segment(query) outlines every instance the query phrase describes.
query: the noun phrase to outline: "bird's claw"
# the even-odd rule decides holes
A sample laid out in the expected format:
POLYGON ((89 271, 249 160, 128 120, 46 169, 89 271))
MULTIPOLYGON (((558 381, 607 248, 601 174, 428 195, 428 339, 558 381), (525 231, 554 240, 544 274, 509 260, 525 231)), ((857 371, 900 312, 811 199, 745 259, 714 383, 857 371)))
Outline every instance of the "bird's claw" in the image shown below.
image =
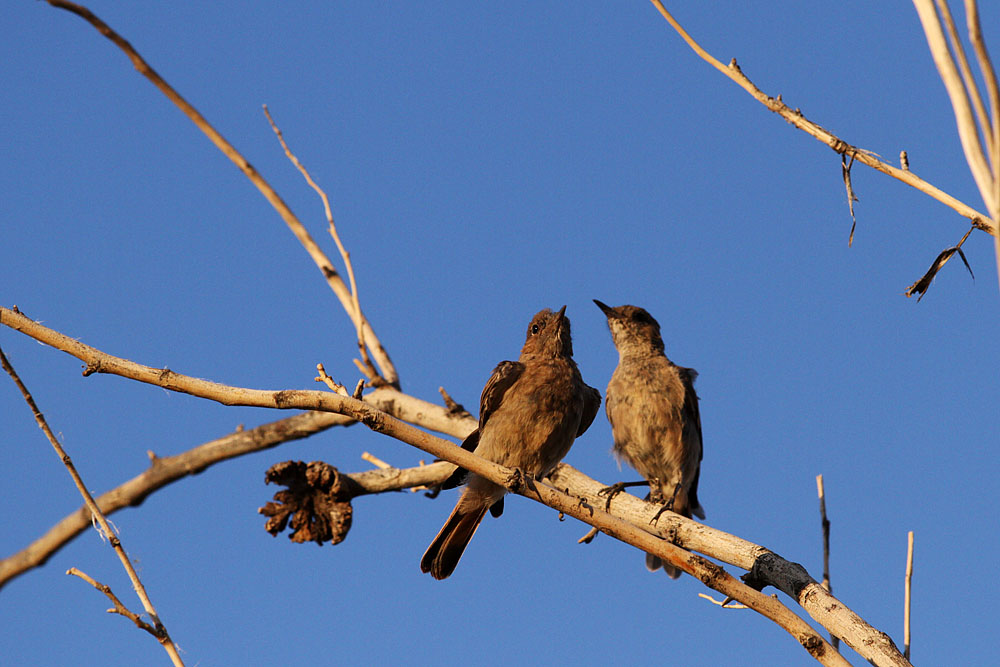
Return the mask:
POLYGON ((598 493, 599 496, 606 496, 607 498, 605 505, 605 511, 609 510, 613 498, 623 491, 626 487, 626 482, 618 482, 602 489, 598 493))
POLYGON ((526 484, 526 480, 525 473, 519 468, 515 467, 505 481, 504 485, 511 493, 520 493, 524 488, 526 484))

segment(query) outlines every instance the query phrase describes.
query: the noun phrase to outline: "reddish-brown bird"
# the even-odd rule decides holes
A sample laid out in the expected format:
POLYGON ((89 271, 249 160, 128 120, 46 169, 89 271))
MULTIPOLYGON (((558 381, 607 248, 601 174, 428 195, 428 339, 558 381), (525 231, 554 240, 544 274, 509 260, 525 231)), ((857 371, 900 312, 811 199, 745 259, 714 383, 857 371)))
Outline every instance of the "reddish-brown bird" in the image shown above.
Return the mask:
MULTIPOLYGON (((529 324, 526 339, 517 362, 502 361, 494 370, 481 395, 479 427, 463 441, 463 447, 486 459, 540 478, 548 474, 568 452, 575 438, 585 432, 595 417, 601 402, 600 392, 584 383, 572 356, 570 324, 563 308, 556 312, 546 309, 536 314, 529 324)), ((430 573, 435 579, 443 579, 451 575, 488 509, 495 517, 500 515, 506 488, 476 474, 468 473, 467 484, 450 516, 421 559, 421 571, 430 573)), ((467 473, 460 468, 444 486, 452 486, 467 473)))
MULTIPOLYGON (((649 483, 651 500, 662 503, 675 512, 689 518, 694 515, 704 520, 705 514, 696 496, 702 457, 702 438, 698 399, 694 389, 696 370, 677 366, 666 357, 658 322, 642 308, 626 305, 613 308, 594 300, 606 316, 614 343, 619 353, 619 362, 608 385, 605 408, 613 433, 615 454, 636 469, 649 483)), ((652 572, 662 566, 668 575, 676 579, 681 572, 647 553, 646 565, 652 572)))

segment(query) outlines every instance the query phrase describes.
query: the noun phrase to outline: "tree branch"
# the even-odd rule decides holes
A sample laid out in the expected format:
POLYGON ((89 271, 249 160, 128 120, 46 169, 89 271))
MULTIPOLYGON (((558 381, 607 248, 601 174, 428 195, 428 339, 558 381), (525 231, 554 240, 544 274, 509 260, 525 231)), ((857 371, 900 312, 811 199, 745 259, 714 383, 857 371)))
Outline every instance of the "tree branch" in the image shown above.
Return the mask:
MULTIPOLYGON (((175 90, 141 57, 131 44, 85 7, 65 0, 47 0, 50 5, 76 14, 88 22, 123 51, 128 56, 136 70, 148 79, 196 125, 222 153, 237 166, 279 214, 319 268, 344 309, 353 319, 354 309, 353 296, 327 256, 314 240, 297 217, 280 196, 239 151, 228 142, 202 115, 175 90)), ((396 370, 387 352, 378 339, 368 321, 364 320, 362 329, 367 343, 381 369, 386 382, 393 386, 398 386, 399 380, 396 370)), ((363 314, 358 311, 358 316, 364 318, 363 314)))
MULTIPOLYGON (((871 627, 811 578, 802 566, 786 561, 765 548, 667 512, 653 528, 649 522, 658 509, 626 494, 618 494, 611 506, 622 507, 629 502, 641 503, 640 519, 632 521, 626 512, 621 519, 601 510, 605 499, 598 494, 605 486, 563 464, 549 478, 556 488, 531 481, 511 490, 548 505, 654 555, 699 578, 705 584, 767 616, 796 637, 813 656, 827 664, 839 664, 842 659, 822 637, 803 622, 790 619, 768 597, 757 592, 766 585, 774 585, 801 604, 806 611, 864 657, 880 665, 908 665, 888 636, 871 627), (752 588, 739 583, 719 567, 670 543, 677 543, 748 570, 746 578, 752 588)), ((514 472, 410 425, 365 402, 335 393, 300 390, 267 391, 226 386, 162 369, 151 368, 107 354, 42 326, 19 313, 0 307, 0 323, 79 358, 86 363, 85 376, 93 372, 110 373, 225 404, 284 409, 306 408, 338 413, 361 422, 373 430, 395 438, 504 485, 509 483, 514 472)), ((449 414, 447 408, 438 408, 442 414, 449 414)))
MULTIPOLYGON (((262 108, 272 130, 278 139, 287 157, 303 176, 309 185, 321 198, 328 224, 328 229, 338 248, 348 275, 350 285, 351 309, 344 306, 355 327, 361 362, 359 366, 371 383, 376 384, 377 379, 386 380, 379 376, 369 357, 365 343, 364 328, 366 322, 361 309, 356 281, 350 256, 340 238, 335 225, 327 194, 312 178, 309 172, 288 146, 279 127, 273 119, 266 104, 262 108)), ((398 377, 394 377, 394 381, 388 384, 398 385, 398 377)))
MULTIPOLYGON (((13 380, 33 414, 38 425, 66 468, 83 499, 90 514, 100 527, 103 538, 107 539, 123 566, 143 607, 153 622, 152 634, 164 648, 174 665, 184 666, 179 653, 165 626, 162 622, 119 538, 95 502, 67 452, 55 436, 30 393, 0 348, 0 364, 13 380)), ((105 591, 116 603, 116 608, 121 605, 106 586, 105 591)), ((93 580, 86 577, 96 586, 101 589, 93 580)))
POLYGON ((100 592, 104 594, 113 604, 113 608, 106 610, 110 613, 116 613, 129 619, 139 628, 159 639, 156 628, 142 620, 140 616, 127 608, 107 585, 99 582, 77 568, 73 567, 66 571, 66 574, 75 576, 87 582, 100 592))
POLYGON ((792 125, 826 144, 839 154, 852 156, 859 162, 899 180, 934 198, 969 219, 974 226, 1000 239, 997 225, 991 218, 920 178, 911 171, 898 168, 880 160, 872 153, 849 144, 819 125, 807 119, 799 110, 788 107, 781 99, 780 95, 776 98, 766 95, 742 72, 734 59, 726 66, 709 54, 692 38, 666 9, 660 0, 650 0, 654 6, 696 54, 745 90, 768 109, 778 114, 792 125))
MULTIPOLYGON (((962 147, 974 179, 989 210, 994 208, 992 188, 992 177, 978 132, 969 97, 954 59, 949 49, 937 11, 933 0, 914 0, 914 4, 924 30, 929 49, 952 104, 962 147)), ((955 48, 960 50, 961 44, 957 43, 955 48)))

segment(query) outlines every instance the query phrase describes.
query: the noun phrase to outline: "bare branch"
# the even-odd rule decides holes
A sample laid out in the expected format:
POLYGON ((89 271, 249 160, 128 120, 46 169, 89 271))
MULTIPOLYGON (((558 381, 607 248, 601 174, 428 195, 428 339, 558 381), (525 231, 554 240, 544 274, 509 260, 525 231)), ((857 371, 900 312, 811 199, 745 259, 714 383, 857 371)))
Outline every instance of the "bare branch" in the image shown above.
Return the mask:
POLYGON ((741 87, 770 110, 778 114, 792 125, 831 147, 836 153, 852 155, 863 164, 895 178, 928 195, 956 211, 970 220, 974 226, 1000 239, 996 224, 989 215, 985 215, 920 178, 908 169, 900 169, 879 160, 873 153, 856 147, 840 139, 824 128, 806 118, 799 110, 788 107, 781 99, 768 96, 753 84, 740 69, 734 59, 727 67, 713 57, 692 38, 666 9, 660 0, 650 0, 661 14, 696 54, 741 87))
POLYGON ((726 599, 722 600, 718 600, 707 594, 699 593, 698 596, 709 601, 713 604, 727 609, 746 609, 746 605, 736 604, 728 604, 726 599))
POLYGON ((910 636, 911 587, 913 568, 913 559, 914 537, 913 531, 908 531, 908 538, 907 561, 906 567, 905 582, 904 617, 904 657, 909 661, 911 644, 910 636))
MULTIPOLYGON (((336 425, 354 424, 354 421, 340 415, 316 412, 307 412, 249 430, 241 430, 219 439, 208 442, 175 456, 161 457, 151 456, 150 466, 146 471, 96 498, 97 505, 106 516, 124 508, 138 506, 151 494, 163 487, 186 476, 196 474, 215 464, 232 458, 274 447, 282 443, 310 436, 336 425)), ((60 520, 42 536, 23 549, 0 561, 0 588, 17 576, 44 563, 71 540, 91 526, 91 514, 85 505, 60 520)))
MULTIPOLYGON (((85 7, 65 0, 47 0, 50 5, 71 12, 83 18, 117 46, 128 56, 136 70, 148 79, 196 125, 223 154, 235 164, 261 193, 282 218, 319 268, 347 313, 354 312, 353 297, 329 259, 281 197, 238 150, 229 143, 209 122, 150 66, 126 40, 85 7)), ((369 323, 364 322, 365 339, 382 370, 383 376, 390 385, 398 386, 398 376, 387 352, 379 341, 369 323)))
MULTIPOLYGON (((996 226, 1000 226, 1000 84, 998 84, 997 73, 991 62, 982 33, 979 17, 978 6, 976 0, 966 0, 967 23, 970 37, 984 81, 991 108, 991 129, 993 150, 990 159, 993 170, 994 206, 990 213, 996 226)), ((995 239, 995 251, 998 273, 1000 279, 1000 234, 995 239)))
POLYGON ((124 549, 117 535, 97 505, 68 454, 55 436, 30 393, 0 348, 0 364, 13 380, 33 414, 38 425, 65 466, 91 514, 100 526, 103 536, 107 538, 126 571, 135 591, 155 626, 154 635, 166 651, 175 665, 183 665, 181 658, 166 628, 160 620, 155 608, 124 549))
MULTIPOLYGON (((613 500, 619 508, 630 499, 645 508, 642 519, 632 524, 600 510, 606 500, 598 495, 605 486, 562 464, 550 478, 558 489, 572 489, 572 495, 540 483, 529 483, 514 491, 563 512, 650 553, 699 578, 705 584, 769 617, 795 636, 818 659, 823 658, 825 664, 846 664, 825 640, 773 598, 755 592, 765 585, 774 585, 792 597, 816 619, 863 656, 881 665, 907 665, 889 637, 871 627, 813 580, 801 566, 786 561, 770 551, 669 512, 664 514, 654 528, 649 522, 659 509, 623 493, 613 500), (719 567, 670 543, 676 542, 750 570, 745 577, 752 588, 739 583, 719 567), (671 541, 661 539, 660 534, 670 535, 671 541)), ((21 314, 0 307, 0 322, 86 361, 85 373, 106 372, 226 404, 284 409, 311 408, 349 416, 377 432, 385 434, 502 484, 509 482, 512 471, 396 419, 368 403, 328 392, 298 390, 270 391, 231 387, 168 371, 150 368, 99 351, 33 322, 21 314)))
POLYGON ((970 104, 970 100, 954 60, 948 48, 939 17, 934 4, 934 0, 913 0, 914 4, 923 27, 930 51, 952 104, 961 143, 972 174, 989 211, 994 211, 996 202, 993 190, 992 175, 984 152, 970 104))
POLYGON ((155 628, 142 620, 140 616, 129 610, 119 599, 108 586, 97 581, 85 573, 74 567, 67 570, 66 574, 76 576, 82 579, 104 594, 111 600, 113 607, 107 610, 110 613, 117 613, 129 619, 139 628, 149 633, 159 640, 160 639, 155 628))
MULTIPOLYGON (((369 357, 365 343, 364 329, 366 322, 361 309, 353 267, 349 254, 341 241, 335 225, 328 197, 325 191, 316 184, 308 171, 288 146, 281 131, 273 119, 266 104, 262 108, 273 131, 277 137, 287 157, 300 172, 311 187, 317 192, 323 203, 329 231, 337 246, 348 274, 350 286, 352 308, 345 307, 355 326, 359 351, 366 375, 371 382, 381 378, 374 367, 369 357)), ((390 384, 397 384, 399 378, 395 378, 390 384)))
MULTIPOLYGON (((828 591, 832 593, 832 586, 829 571, 830 543, 830 529, 831 525, 826 512, 824 483, 822 474, 816 477, 820 509, 823 547, 823 578, 822 585, 828 591)), ((831 634, 831 645, 837 650, 839 650, 839 639, 835 636, 831 634)))
POLYGON ((935 0, 946 30, 953 55, 961 72, 964 87, 974 108, 981 135, 986 144, 986 154, 991 157, 993 150, 993 140, 989 118, 970 68, 966 54, 958 35, 954 21, 946 0, 935 0))
MULTIPOLYGON (((657 533, 686 548, 749 571, 743 578, 752 586, 773 585, 793 599, 815 620, 832 634, 838 636, 855 651, 874 664, 899 666, 908 665, 888 635, 873 628, 813 579, 801 565, 786 560, 765 547, 670 512, 665 512, 654 527, 650 522, 660 509, 656 506, 624 492, 615 495, 609 507, 610 513, 632 524, 657 533)), ((605 507, 606 499, 601 493, 606 485, 563 463, 558 466, 548 479, 557 488, 566 488, 593 507, 605 507)))

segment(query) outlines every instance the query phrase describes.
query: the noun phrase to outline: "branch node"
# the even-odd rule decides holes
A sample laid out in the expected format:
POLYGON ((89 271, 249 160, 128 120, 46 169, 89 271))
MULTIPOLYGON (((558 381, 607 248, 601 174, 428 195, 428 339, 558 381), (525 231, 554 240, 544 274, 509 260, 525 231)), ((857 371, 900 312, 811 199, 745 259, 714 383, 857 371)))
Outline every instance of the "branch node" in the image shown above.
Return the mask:
POLYGON ((450 414, 460 418, 470 417, 472 416, 464 407, 464 406, 456 402, 442 386, 438 389, 450 414))

